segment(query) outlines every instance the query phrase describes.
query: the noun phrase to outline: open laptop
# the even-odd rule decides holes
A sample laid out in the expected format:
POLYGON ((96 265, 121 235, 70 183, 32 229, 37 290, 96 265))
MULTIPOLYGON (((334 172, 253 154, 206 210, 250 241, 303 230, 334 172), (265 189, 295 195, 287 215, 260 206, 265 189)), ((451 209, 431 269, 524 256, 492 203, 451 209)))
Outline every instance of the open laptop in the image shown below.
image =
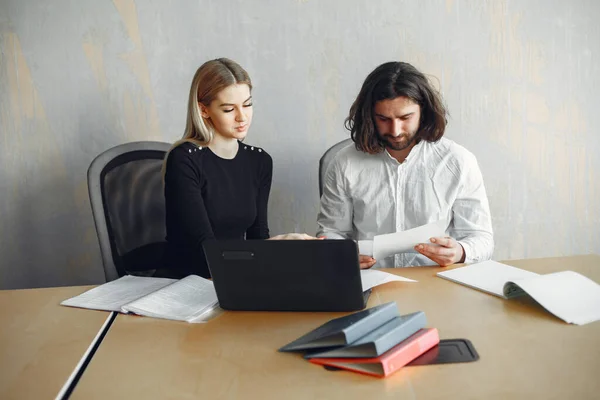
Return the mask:
POLYGON ((351 240, 227 240, 223 241, 211 240, 203 243, 207 263, 212 276, 220 307, 229 310, 264 311, 356 311, 364 308, 370 291, 363 293, 359 264, 357 244, 351 240))

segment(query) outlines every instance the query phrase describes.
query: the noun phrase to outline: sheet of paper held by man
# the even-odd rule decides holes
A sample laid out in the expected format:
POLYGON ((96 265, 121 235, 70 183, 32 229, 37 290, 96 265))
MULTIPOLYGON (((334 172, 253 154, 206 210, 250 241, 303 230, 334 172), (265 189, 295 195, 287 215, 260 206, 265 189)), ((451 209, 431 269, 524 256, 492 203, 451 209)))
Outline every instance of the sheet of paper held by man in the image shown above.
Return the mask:
POLYGON ((417 244, 422 243, 432 244, 429 238, 436 237, 446 237, 445 229, 448 225, 448 221, 444 219, 408 230, 400 232, 378 235, 371 240, 358 240, 359 249, 359 253, 363 255, 373 256, 376 260, 381 260, 394 254, 410 252, 415 252, 414 248, 417 244))

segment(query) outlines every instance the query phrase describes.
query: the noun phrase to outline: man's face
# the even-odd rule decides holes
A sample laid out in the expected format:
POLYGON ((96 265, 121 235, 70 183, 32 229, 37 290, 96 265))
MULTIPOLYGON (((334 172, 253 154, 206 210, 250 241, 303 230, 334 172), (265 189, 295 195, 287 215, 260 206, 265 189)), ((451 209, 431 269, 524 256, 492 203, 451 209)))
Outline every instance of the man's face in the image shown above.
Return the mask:
POLYGON ((409 98, 401 96, 394 99, 377 101, 374 106, 375 122, 378 136, 387 149, 398 151, 406 149, 414 143, 419 128, 420 114, 420 106, 409 98))

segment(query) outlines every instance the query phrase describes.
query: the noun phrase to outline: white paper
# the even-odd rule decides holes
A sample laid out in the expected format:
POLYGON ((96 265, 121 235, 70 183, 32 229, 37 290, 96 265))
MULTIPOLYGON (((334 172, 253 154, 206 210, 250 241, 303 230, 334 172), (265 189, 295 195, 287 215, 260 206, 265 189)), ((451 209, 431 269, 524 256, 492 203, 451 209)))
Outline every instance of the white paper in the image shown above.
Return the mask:
POLYGON ((128 276, 128 275, 94 288, 82 294, 66 300, 60 303, 61 305, 91 309, 109 311, 114 311, 121 312, 121 308, 126 304, 175 282, 175 279, 128 276))
POLYGON ((551 313, 569 323, 580 325, 600 320, 600 285, 582 275, 572 271, 560 272, 542 275, 532 278, 513 281, 506 285, 507 291, 512 287, 511 283, 519 287, 551 313))
POLYGON ((358 250, 360 255, 371 256, 373 255, 373 241, 371 240, 358 240, 358 250))
POLYGON ((360 271, 363 291, 370 289, 376 286, 395 281, 406 282, 418 282, 415 280, 409 279, 401 276, 381 271, 374 269, 365 269, 360 271))
POLYGON ((573 271, 565 271, 541 275, 491 260, 451 270, 437 273, 440 277, 507 299, 527 294, 548 311, 566 322, 581 325, 600 320, 600 285, 586 277, 573 271))
POLYGON ((437 276, 495 295, 500 297, 505 298, 503 290, 505 282, 540 276, 538 274, 491 260, 489 260, 467 266, 441 272, 437 273, 437 276))
POLYGON ((170 285, 147 296, 132 302, 123 307, 123 311, 133 312, 137 314, 151 317, 185 321, 192 322, 204 322, 202 316, 217 305, 217 298, 214 287, 212 282, 208 280, 195 275, 190 275, 170 285))
POLYGON ((432 244, 429 238, 436 237, 442 237, 446 236, 445 230, 448 225, 448 220, 439 220, 439 221, 420 226, 406 231, 380 235, 376 235, 373 240, 373 257, 378 261, 395 254, 409 252, 415 252, 414 248, 417 244, 422 243, 432 244))

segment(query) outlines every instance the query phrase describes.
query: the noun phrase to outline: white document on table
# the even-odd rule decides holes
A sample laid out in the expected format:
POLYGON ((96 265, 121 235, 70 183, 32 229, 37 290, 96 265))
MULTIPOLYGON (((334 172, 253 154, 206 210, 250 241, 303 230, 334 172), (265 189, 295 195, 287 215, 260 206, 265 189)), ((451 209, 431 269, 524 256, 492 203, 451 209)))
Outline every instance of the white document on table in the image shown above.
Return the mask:
POLYGON ((507 298, 504 294, 504 285, 509 281, 514 281, 537 277, 539 274, 491 260, 486 261, 466 266, 438 272, 436 276, 458 283, 489 293, 502 298, 507 298))
POLYGON ((368 240, 358 240, 359 254, 372 256, 377 260, 381 260, 395 254, 410 252, 415 252, 414 248, 417 244, 422 243, 432 244, 429 238, 436 237, 445 237, 448 221, 444 219, 401 232, 378 235, 375 236, 372 241, 368 240))
POLYGON ((571 271, 564 271, 541 275, 491 260, 437 273, 439 277, 507 299, 528 295, 548 311, 566 322, 581 325, 600 320, 600 285, 588 278, 578 273, 571 271))
POLYGON ((177 279, 131 276, 127 275, 115 280, 101 285, 72 298, 63 301, 61 305, 99 310, 121 312, 122 306, 156 291, 175 282, 177 279))
POLYGON ((146 296, 127 304, 122 307, 122 311, 151 317, 192 322, 196 322, 203 314, 216 306, 217 302, 217 296, 212 282, 208 280, 195 275, 189 275, 164 289, 153 293, 152 296, 146 296))
POLYGON ((551 313, 568 323, 581 325, 600 320, 600 285, 588 278, 574 271, 563 271, 542 275, 533 278, 508 282, 503 289, 508 298, 526 294, 530 296, 551 313))
POLYGON ((150 317, 199 323, 205 322, 218 315, 221 311, 212 281, 203 278, 195 275, 190 275, 180 280, 173 279, 130 276, 125 276, 87 291, 82 294, 61 302, 61 305, 75 307, 137 314, 150 317))
POLYGON ((364 269, 360 271, 361 273, 362 287, 364 291, 368 290, 376 286, 395 281, 404 282, 417 282, 417 281, 397 275, 381 271, 374 269, 364 269))

